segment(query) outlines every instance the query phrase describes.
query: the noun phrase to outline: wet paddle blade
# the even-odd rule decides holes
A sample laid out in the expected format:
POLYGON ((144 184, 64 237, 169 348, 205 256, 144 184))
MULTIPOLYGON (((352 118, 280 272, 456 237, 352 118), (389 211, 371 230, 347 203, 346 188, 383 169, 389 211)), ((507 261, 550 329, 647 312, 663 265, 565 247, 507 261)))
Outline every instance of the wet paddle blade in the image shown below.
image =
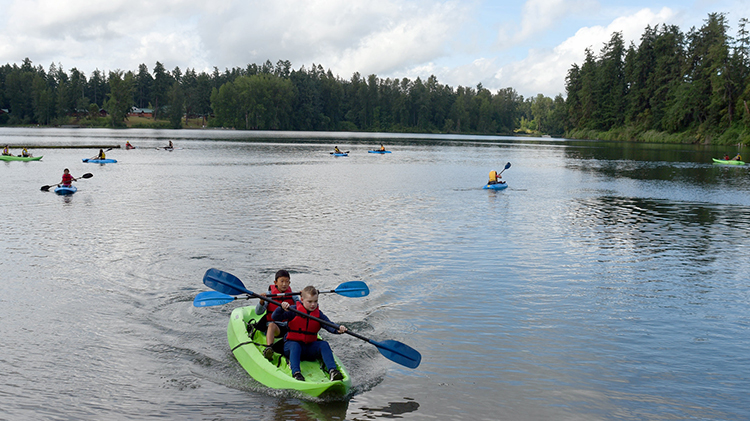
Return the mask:
POLYGON ((80 178, 84 178, 87 179, 93 177, 93 174, 91 173, 87 173, 83 174, 80 178))
POLYGON ((229 273, 211 267, 205 274, 203 279, 203 283, 210 288, 222 293, 230 295, 240 295, 244 293, 255 295, 254 293, 246 289, 240 279, 229 273))
POLYGON ((369 295, 369 289, 367 285, 363 282, 359 281, 349 281, 341 284, 336 288, 334 292, 340 295, 347 297, 363 297, 369 295))
POLYGON ((193 301, 193 305, 196 307, 202 307, 222 305, 233 301, 236 299, 235 297, 222 293, 214 291, 206 291, 198 294, 193 301))
POLYGON ((414 369, 418 367, 421 361, 421 354, 414 349, 400 342, 392 340, 388 340, 380 342, 370 340, 369 342, 377 347, 381 354, 390 360, 406 367, 414 369))

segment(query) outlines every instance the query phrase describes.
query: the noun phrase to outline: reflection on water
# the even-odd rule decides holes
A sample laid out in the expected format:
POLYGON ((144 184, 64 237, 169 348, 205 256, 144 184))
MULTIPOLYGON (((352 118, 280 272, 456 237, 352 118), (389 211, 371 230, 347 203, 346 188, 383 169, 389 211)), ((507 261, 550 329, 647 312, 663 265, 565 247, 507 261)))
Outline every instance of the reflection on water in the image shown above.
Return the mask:
POLYGON ((347 419, 348 401, 344 401, 320 403, 304 400, 282 400, 274 409, 274 415, 272 419, 275 421, 285 421, 289 420, 306 421, 342 421, 347 419))

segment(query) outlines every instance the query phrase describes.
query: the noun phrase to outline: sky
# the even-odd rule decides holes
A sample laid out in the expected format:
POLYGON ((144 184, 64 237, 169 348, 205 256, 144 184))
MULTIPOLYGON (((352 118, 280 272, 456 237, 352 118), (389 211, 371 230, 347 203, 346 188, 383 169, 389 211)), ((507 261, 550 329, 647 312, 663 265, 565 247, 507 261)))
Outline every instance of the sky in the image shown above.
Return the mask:
POLYGON ((83 1, 79 0, 0 0, 0 64, 20 64, 26 58, 48 70, 52 63, 68 72, 74 67, 88 76, 96 69, 106 72, 114 70, 135 71, 144 63, 151 72, 158 60, 165 68, 211 72, 267 62, 290 61, 294 69, 319 65, 345 80, 357 72, 364 77, 373 74, 381 78, 427 79, 432 74, 443 85, 475 87, 479 84, 493 91, 510 87, 526 98, 540 94, 551 97, 564 93, 565 75, 574 63, 581 64, 587 47, 597 54, 615 32, 622 32, 626 44, 637 43, 647 25, 675 24, 684 32, 702 26, 709 13, 726 13, 730 36, 735 36, 740 18, 750 18, 750 0, 506 0, 484 1, 379 0, 371 1, 345 0, 148 0, 83 1))

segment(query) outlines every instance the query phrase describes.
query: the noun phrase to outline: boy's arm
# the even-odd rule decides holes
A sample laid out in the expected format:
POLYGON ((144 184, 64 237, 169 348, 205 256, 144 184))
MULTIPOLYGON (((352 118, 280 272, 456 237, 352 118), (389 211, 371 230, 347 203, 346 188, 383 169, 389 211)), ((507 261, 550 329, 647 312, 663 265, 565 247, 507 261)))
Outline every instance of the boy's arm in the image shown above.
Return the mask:
MULTIPOLYGON (((255 309, 256 314, 261 314, 261 313, 266 311, 268 307, 268 303, 264 300, 259 300, 258 304, 256 306, 256 311, 255 309)), ((267 294, 271 292, 269 287, 267 294)), ((264 294, 260 294, 264 296, 266 295, 264 294)))
POLYGON ((274 321, 285 321, 294 318, 295 315, 296 314, 290 311, 284 311, 282 307, 277 307, 274 311, 271 317, 274 321))
MULTIPOLYGON (((340 334, 337 329, 325 324, 321 324, 322 329, 323 328, 329 332, 335 334, 340 334)), ((333 323, 321 310, 319 318, 327 322, 332 323, 333 323)))

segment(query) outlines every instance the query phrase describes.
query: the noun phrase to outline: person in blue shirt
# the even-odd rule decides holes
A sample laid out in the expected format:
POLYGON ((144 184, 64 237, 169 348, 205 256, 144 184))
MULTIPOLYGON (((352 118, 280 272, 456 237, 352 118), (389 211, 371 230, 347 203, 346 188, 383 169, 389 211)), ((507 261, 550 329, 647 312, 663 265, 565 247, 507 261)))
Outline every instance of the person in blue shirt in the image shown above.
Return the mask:
MULTIPOLYGON (((287 302, 282 302, 280 307, 273 312, 272 319, 278 322, 287 322, 287 332, 284 337, 284 353, 289 363, 294 378, 299 381, 306 381, 301 372, 300 363, 303 359, 307 361, 321 358, 331 381, 342 380, 343 376, 338 369, 329 344, 325 341, 319 340, 317 335, 321 327, 335 334, 345 333, 348 329, 342 325, 337 329, 307 317, 302 316, 288 309, 292 306, 287 302)), ((331 321, 320 310, 318 304, 319 292, 312 286, 307 286, 300 292, 300 300, 296 305, 296 310, 327 322, 331 321)))

